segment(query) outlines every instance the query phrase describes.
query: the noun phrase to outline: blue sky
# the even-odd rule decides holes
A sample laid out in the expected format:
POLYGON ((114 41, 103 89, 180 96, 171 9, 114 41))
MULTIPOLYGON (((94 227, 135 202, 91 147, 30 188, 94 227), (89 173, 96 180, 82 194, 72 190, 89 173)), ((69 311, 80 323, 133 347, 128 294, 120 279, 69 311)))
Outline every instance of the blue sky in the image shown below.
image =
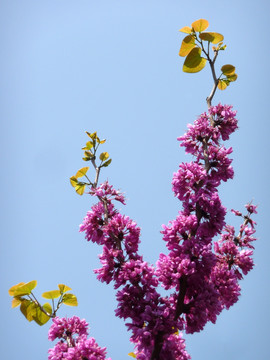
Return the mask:
MULTIPOLYGON (((0 358, 10 359, 47 360, 47 349, 53 345, 47 340, 48 324, 43 327, 27 322, 17 309, 11 309, 11 300, 7 291, 13 285, 22 281, 39 280, 35 295, 56 288, 59 282, 71 286, 78 298, 79 308, 62 307, 58 316, 78 315, 90 322, 91 332, 101 346, 107 346, 108 354, 114 360, 126 360, 132 348, 123 322, 114 317, 115 301, 113 288, 97 282, 92 270, 100 266, 97 257, 101 249, 86 242, 77 229, 93 201, 87 196, 79 197, 70 186, 69 177, 85 164, 81 159, 81 148, 87 140, 85 131, 97 131, 101 138, 108 139, 103 149, 110 153, 113 163, 101 174, 101 180, 108 179, 111 184, 125 192, 128 202, 122 211, 135 220, 142 229, 142 243, 140 248, 146 260, 154 264, 160 252, 167 251, 160 235, 161 225, 174 218, 181 205, 173 196, 171 189, 171 177, 180 162, 191 160, 179 146, 176 138, 184 133, 187 123, 193 122, 199 114, 206 110, 206 99, 213 85, 209 68, 191 76, 182 72, 182 59, 177 55, 183 36, 178 30, 200 18, 209 19, 210 29, 224 34, 227 50, 218 57, 217 66, 229 63, 235 64, 239 79, 225 91, 216 93, 214 103, 231 103, 238 112, 239 129, 232 137, 235 178, 222 186, 220 191, 224 205, 228 208, 242 209, 244 204, 251 200, 260 207, 256 218, 259 240, 256 245, 255 258, 256 267, 242 283, 242 295, 238 303, 219 317, 216 325, 209 324, 202 333, 187 337, 187 349, 194 360, 240 360, 269 359, 269 251, 268 230, 269 196, 269 72, 268 65, 269 55, 268 39, 270 6, 268 0, 248 1, 178 1, 83 0, 79 1, 1 0, 0 5, 1 83, 0 87, 2 212, 1 217, 1 302, 2 318, 0 331, 1 343, 0 358)), ((229 215, 228 220, 237 225, 234 218, 229 215)))

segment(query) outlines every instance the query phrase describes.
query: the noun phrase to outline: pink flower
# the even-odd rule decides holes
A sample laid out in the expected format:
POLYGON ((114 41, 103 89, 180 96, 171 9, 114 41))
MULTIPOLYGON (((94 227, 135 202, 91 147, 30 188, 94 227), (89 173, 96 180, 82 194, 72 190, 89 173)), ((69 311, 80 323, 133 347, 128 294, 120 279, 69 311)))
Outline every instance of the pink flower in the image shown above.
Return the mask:
POLYGON ((84 319, 81 319, 75 316, 71 318, 59 318, 57 317, 53 319, 53 323, 50 328, 48 338, 52 341, 58 338, 62 340, 57 343, 52 349, 49 349, 49 354, 48 359, 51 360, 83 360, 81 359, 90 360, 105 360, 106 354, 106 348, 99 347, 94 338, 87 338, 88 330, 88 325, 84 319))
POLYGON ((110 201, 115 200, 121 202, 124 206, 125 204, 125 199, 123 195, 119 190, 115 190, 108 182, 109 181, 106 181, 99 186, 100 187, 94 188, 92 187, 90 194, 93 196, 97 196, 99 197, 110 201))
POLYGON ((201 165, 194 163, 181 163, 178 172, 174 174, 172 182, 173 188, 175 195, 180 200, 188 200, 197 191, 199 187, 202 187, 205 183, 207 178, 207 174, 205 170, 201 165))
POLYGON ((253 205, 249 203, 250 204, 246 204, 245 206, 248 211, 250 214, 255 213, 256 215, 257 211, 256 210, 257 206, 253 205))
POLYGON ((61 318, 57 317, 53 318, 53 322, 50 328, 48 335, 48 339, 52 341, 56 339, 57 338, 61 339, 61 338, 65 339, 72 334, 80 336, 88 334, 87 330, 88 326, 88 323, 86 323, 85 319, 81 319, 78 317, 74 316, 71 318, 61 318))

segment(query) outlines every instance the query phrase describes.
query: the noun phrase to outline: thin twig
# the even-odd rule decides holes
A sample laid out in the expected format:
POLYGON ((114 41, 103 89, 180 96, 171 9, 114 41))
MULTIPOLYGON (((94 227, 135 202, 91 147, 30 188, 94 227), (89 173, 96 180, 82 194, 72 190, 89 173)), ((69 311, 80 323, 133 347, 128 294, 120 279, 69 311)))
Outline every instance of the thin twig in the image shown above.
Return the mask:
POLYGON ((44 314, 51 318, 55 317, 54 316, 46 311, 39 302, 36 298, 32 292, 31 293, 32 297, 33 295, 34 301, 34 302, 40 309, 44 314))
MULTIPOLYGON (((208 59, 211 70, 214 83, 212 90, 210 94, 206 99, 208 107, 209 109, 211 106, 212 100, 214 96, 218 85, 219 79, 219 77, 218 79, 215 72, 215 68, 214 66, 216 59, 218 55, 218 51, 215 51, 215 54, 213 60, 211 60, 208 56, 208 59)), ((212 122, 211 125, 213 125, 212 122)))
POLYGON ((94 182, 93 187, 96 188, 98 183, 100 171, 100 167, 97 166, 95 160, 95 158, 93 158, 92 157, 91 162, 96 171, 95 181, 94 182))

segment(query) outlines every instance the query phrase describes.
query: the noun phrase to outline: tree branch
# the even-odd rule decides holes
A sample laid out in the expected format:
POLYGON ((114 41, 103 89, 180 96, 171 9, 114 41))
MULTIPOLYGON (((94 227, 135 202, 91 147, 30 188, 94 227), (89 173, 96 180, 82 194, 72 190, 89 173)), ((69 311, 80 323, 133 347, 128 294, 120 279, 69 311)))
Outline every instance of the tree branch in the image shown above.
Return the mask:
MULTIPOLYGON (((216 75, 215 70, 214 64, 215 64, 216 59, 218 55, 218 51, 215 51, 215 54, 213 60, 212 60, 208 57, 209 64, 211 69, 212 75, 214 82, 214 84, 212 90, 210 94, 207 98, 206 100, 207 102, 208 108, 211 107, 212 100, 216 91, 218 84, 219 80, 216 75)), ((211 125, 213 125, 212 122, 211 125)))
POLYGON ((154 348, 151 356, 151 360, 159 360, 159 355, 161 351, 163 343, 163 334, 164 333, 160 332, 156 335, 154 342, 154 348))
POLYGON ((175 314, 174 320, 177 320, 180 315, 185 312, 185 308, 184 299, 186 294, 187 288, 187 277, 184 275, 182 275, 179 280, 180 286, 177 302, 175 314))

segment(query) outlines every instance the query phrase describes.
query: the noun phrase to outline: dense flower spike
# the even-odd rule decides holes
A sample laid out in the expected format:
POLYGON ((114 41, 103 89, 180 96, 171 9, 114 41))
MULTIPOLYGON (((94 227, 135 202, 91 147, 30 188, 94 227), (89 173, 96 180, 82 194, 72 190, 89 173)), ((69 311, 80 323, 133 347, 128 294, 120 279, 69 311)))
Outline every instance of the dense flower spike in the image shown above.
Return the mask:
MULTIPOLYGON (((175 328, 183 328, 181 321, 174 319, 174 311, 175 301, 164 298, 157 292, 158 281, 156 276, 154 267, 145 262, 142 257, 138 255, 138 249, 140 230, 136 223, 126 216, 121 215, 114 206, 112 194, 116 191, 106 183, 106 187, 100 186, 98 190, 92 193, 99 198, 99 203, 93 206, 80 227, 80 231, 84 231, 86 235, 86 239, 97 243, 103 246, 103 251, 100 256, 101 268, 94 270, 99 280, 108 283, 114 280, 114 288, 122 287, 117 293, 118 306, 116 311, 116 315, 126 320, 131 319, 126 325, 132 332, 131 341, 135 344, 136 354, 141 358, 145 357, 150 358, 154 348, 156 339, 160 336, 164 342, 164 347, 166 343, 165 339, 175 332, 175 328), (108 189, 106 194, 99 189, 108 189)), ((181 354, 182 358, 178 356, 179 359, 188 359, 184 351, 179 350, 181 354)), ((183 339, 179 343, 180 348, 184 350, 183 339)), ((123 199, 122 195, 117 193, 120 198, 123 199)))
MULTIPOLYGON (((219 143, 220 139, 227 140, 232 132, 237 129, 237 120, 231 106, 220 105, 209 108, 209 114, 204 113, 195 121, 194 125, 189 125, 187 133, 179 139, 187 152, 195 156, 195 162, 180 165, 178 172, 174 174, 172 183, 175 196, 183 202, 183 209, 175 220, 170 222, 169 226, 163 225, 163 235, 170 253, 167 255, 161 254, 157 264, 156 274, 165 289, 174 288, 183 296, 178 296, 177 314, 185 317, 184 327, 187 333, 191 333, 202 330, 207 321, 215 322, 217 316, 224 307, 228 308, 238 300, 240 293, 240 287, 238 281, 253 267, 252 250, 244 250, 243 247, 251 247, 250 242, 254 240, 252 236, 254 232, 254 223, 249 216, 256 211, 256 207, 251 205, 246 206, 249 213, 240 229, 239 237, 236 237, 234 228, 225 224, 226 209, 222 206, 218 194, 217 187, 221 181, 226 181, 233 177, 232 160, 227 157, 232 152, 231 148, 227 149, 219 143), (214 236, 222 233, 220 241, 215 243, 213 253, 211 243, 214 236)), ((239 216, 243 215, 239 212, 235 212, 239 216)))
POLYGON ((228 139, 237 128, 236 113, 231 106, 219 104, 200 116, 192 125, 188 125, 187 133, 179 138, 187 153, 191 153, 195 158, 194 162, 180 164, 179 169, 173 176, 172 187, 175 196, 181 201, 183 206, 175 220, 171 221, 168 226, 163 225, 162 235, 170 252, 166 255, 161 253, 155 267, 146 263, 138 253, 140 230, 136 223, 126 216, 120 214, 113 204, 115 200, 125 204, 123 195, 117 191, 107 182, 91 190, 90 194, 98 197, 99 201, 88 213, 80 227, 80 231, 84 231, 86 239, 103 246, 103 251, 100 256, 101 268, 94 270, 99 280, 107 283, 114 282, 114 286, 118 291, 116 296, 118 303, 115 315, 126 320, 128 329, 132 331, 131 340, 135 346, 136 358, 140 360, 191 359, 186 352, 182 335, 175 335, 175 329, 183 330, 187 333, 193 333, 202 330, 208 321, 215 323, 217 317, 224 308, 229 308, 238 300, 240 293, 239 280, 253 268, 252 253, 252 244, 255 224, 250 217, 252 213, 256 213, 256 207, 250 204, 246 206, 249 215, 244 216, 238 211, 233 212, 238 216, 244 217, 238 237, 233 227, 226 224, 225 220, 226 210, 221 203, 217 188, 221 182, 232 178, 234 174, 229 156, 232 152, 232 148, 227 149, 219 141, 228 139), (160 283, 166 290, 173 289, 171 296, 161 296, 156 289, 160 283), (220 235, 221 239, 213 244, 213 240, 216 235, 220 235))

